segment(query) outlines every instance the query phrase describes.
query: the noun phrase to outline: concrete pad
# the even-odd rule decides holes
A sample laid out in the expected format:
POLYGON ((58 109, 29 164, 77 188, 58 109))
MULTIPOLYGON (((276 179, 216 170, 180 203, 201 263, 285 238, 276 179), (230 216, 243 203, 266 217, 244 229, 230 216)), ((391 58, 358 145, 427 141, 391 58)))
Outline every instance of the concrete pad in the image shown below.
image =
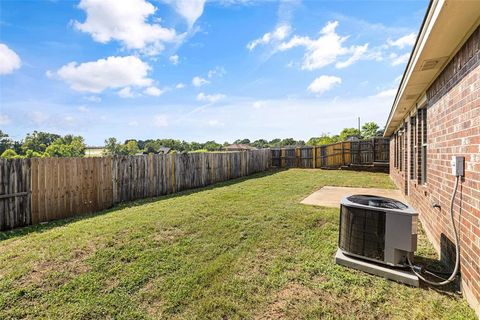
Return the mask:
POLYGON ((400 190, 390 189, 364 188, 336 187, 330 186, 325 186, 320 189, 301 201, 302 204, 321 206, 328 207, 340 207, 340 201, 343 197, 355 194, 361 194, 381 196, 390 198, 398 200, 402 202, 407 203, 400 190))
POLYGON ((409 285, 415 287, 419 287, 419 278, 409 270, 405 270, 386 266, 379 264, 373 263, 365 260, 354 258, 350 256, 346 255, 338 248, 335 258, 335 262, 340 265, 341 265, 385 278, 391 280, 409 285))

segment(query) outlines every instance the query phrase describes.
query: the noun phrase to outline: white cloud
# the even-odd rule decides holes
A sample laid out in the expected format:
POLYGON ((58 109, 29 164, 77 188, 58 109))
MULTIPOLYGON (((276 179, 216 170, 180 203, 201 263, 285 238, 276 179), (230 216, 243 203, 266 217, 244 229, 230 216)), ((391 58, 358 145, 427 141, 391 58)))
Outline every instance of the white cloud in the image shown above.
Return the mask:
POLYGON ((390 55, 391 63, 392 67, 393 66, 404 64, 409 60, 410 54, 411 53, 406 53, 399 56, 394 53, 390 55))
POLYGON ((21 64, 21 60, 19 56, 12 50, 6 45, 2 43, 0 43, 0 75, 13 73, 12 72, 17 69, 20 68, 21 64))
POLYGON ((210 83, 211 82, 199 76, 195 76, 192 80, 192 84, 196 87, 200 87, 202 86, 210 83))
POLYGON ((93 95, 92 96, 88 96, 83 98, 86 99, 88 101, 98 103, 102 101, 101 97, 100 97, 93 95))
POLYGON ((178 83, 175 87, 176 89, 180 89, 185 88, 186 85, 183 83, 178 83))
POLYGON ((277 27, 274 31, 265 33, 261 38, 256 39, 252 41, 247 44, 247 48, 251 51, 254 50, 257 46, 262 45, 266 45, 266 44, 278 42, 283 40, 290 35, 291 31, 291 29, 290 25, 286 24, 282 24, 278 26, 277 27))
POLYGON ((78 106, 78 110, 81 112, 86 113, 90 111, 89 108, 88 108, 85 106, 80 106, 79 108, 78 106))
POLYGON ((256 101, 253 103, 253 107, 257 109, 264 107, 266 104, 266 102, 264 101, 256 101))
POLYGON ((153 81, 146 76, 150 69, 149 65, 145 63, 135 56, 115 57, 112 56, 105 59, 100 59, 96 61, 83 63, 72 62, 62 67, 56 72, 59 78, 63 80, 69 84, 71 88, 77 91, 83 91, 95 93, 99 93, 109 88, 119 88, 129 86, 150 86, 153 81))
POLYGON ((160 89, 154 86, 151 86, 147 88, 142 92, 145 94, 152 96, 159 96, 165 92, 165 90, 160 89))
POLYGON ((42 112, 38 111, 33 111, 28 114, 28 116, 31 121, 38 125, 45 123, 49 118, 50 117, 46 114, 42 112))
POLYGON ((134 120, 130 121, 128 123, 129 126, 138 126, 139 125, 138 121, 134 120))
POLYGON ((193 26, 196 21, 203 13, 205 2, 205 0, 172 0, 171 3, 178 14, 185 18, 190 28, 193 26))
POLYGON ((208 78, 211 78, 215 76, 219 77, 223 77, 226 73, 226 71, 224 67, 218 66, 208 72, 208 78))
POLYGON ((175 54, 176 55, 173 55, 169 57, 169 61, 174 65, 177 65, 179 62, 179 56, 175 54))
POLYGON ((205 94, 202 92, 197 95, 197 100, 202 102, 213 103, 217 102, 225 98, 226 96, 223 94, 213 94, 211 95, 205 94))
POLYGON ((102 43, 107 43, 112 40, 118 40, 128 49, 138 49, 149 55, 153 55, 157 54, 164 49, 164 43, 180 41, 181 37, 177 35, 175 30, 162 27, 161 25, 147 22, 148 18, 155 13, 156 9, 150 2, 143 0, 122 0, 121 4, 116 0, 80 0, 79 8, 85 10, 87 16, 85 22, 74 21, 73 24, 75 28, 83 32, 89 33, 95 41, 102 43))
POLYGON ((323 75, 314 80, 309 86, 308 89, 311 93, 321 94, 331 89, 336 85, 341 83, 342 82, 341 78, 335 76, 331 76, 323 75))
POLYGON ((366 53, 368 49, 368 43, 362 46, 356 46, 351 50, 353 50, 353 54, 345 61, 341 62, 337 62, 335 66, 338 68, 345 68, 351 65, 362 58, 363 58, 366 53))
POLYGON ((344 47, 343 44, 348 38, 348 36, 341 37, 335 32, 338 25, 338 21, 330 21, 324 26, 320 32, 320 36, 316 39, 312 39, 308 37, 301 37, 296 35, 288 41, 282 43, 278 46, 278 50, 285 51, 298 46, 305 47, 306 52, 305 53, 302 65, 302 69, 311 70, 319 69, 332 63, 336 62, 338 57, 350 54, 352 55, 347 61, 338 63, 337 68, 345 67, 362 58, 368 47, 368 43, 361 46, 344 47))
POLYGON ((213 127, 223 127, 224 125, 224 123, 218 120, 214 119, 212 120, 210 120, 207 122, 208 126, 213 127))
POLYGON ((75 122, 75 118, 73 116, 67 115, 69 116, 66 116, 62 119, 66 122, 70 124, 73 124, 71 123, 75 122))
POLYGON ((117 92, 118 95, 122 98, 132 98, 134 95, 130 87, 125 87, 117 92))
POLYGON ((374 97, 379 98, 394 98, 397 92, 397 88, 393 88, 385 90, 378 92, 380 93, 375 94, 374 97))
POLYGON ((387 39, 387 44, 391 47, 397 47, 401 49, 405 48, 406 47, 410 47, 414 45, 416 40, 416 33, 411 33, 409 34, 404 36, 396 40, 387 39))
POLYGON ((0 114, 0 125, 6 125, 10 123, 11 121, 11 119, 6 115, 4 115, 0 114))
POLYGON ((158 114, 154 116, 153 121, 154 126, 159 127, 167 127, 168 125, 168 121, 166 116, 162 114, 158 114))

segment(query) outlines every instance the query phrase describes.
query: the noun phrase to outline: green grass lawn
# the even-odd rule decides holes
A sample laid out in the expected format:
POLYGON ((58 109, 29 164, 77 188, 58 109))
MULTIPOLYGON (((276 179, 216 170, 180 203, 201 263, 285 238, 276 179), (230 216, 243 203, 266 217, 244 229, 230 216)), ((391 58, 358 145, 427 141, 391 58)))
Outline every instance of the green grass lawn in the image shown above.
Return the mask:
MULTIPOLYGON (((394 188, 388 176, 383 174, 293 169, 287 171, 274 171, 172 196, 126 204, 97 215, 75 220, 62 221, 0 234, 0 318, 59 318, 86 319, 111 318, 242 319, 246 318, 337 319, 475 319, 474 313, 459 295, 427 288, 412 288, 333 264, 338 232, 338 209, 302 205, 298 202, 323 185, 394 188)), ((434 257, 434 251, 422 236, 419 254, 434 257)))

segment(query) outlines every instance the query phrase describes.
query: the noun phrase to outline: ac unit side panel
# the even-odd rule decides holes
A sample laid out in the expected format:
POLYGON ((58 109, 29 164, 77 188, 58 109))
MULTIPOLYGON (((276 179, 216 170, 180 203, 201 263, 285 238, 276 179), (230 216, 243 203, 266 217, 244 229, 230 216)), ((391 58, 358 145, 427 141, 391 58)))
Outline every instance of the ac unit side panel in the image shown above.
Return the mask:
POLYGON ((416 250, 416 234, 413 234, 412 223, 413 216, 389 214, 386 218, 386 232, 387 236, 385 240, 385 261, 389 263, 397 265, 405 263, 406 257, 407 254, 416 250))

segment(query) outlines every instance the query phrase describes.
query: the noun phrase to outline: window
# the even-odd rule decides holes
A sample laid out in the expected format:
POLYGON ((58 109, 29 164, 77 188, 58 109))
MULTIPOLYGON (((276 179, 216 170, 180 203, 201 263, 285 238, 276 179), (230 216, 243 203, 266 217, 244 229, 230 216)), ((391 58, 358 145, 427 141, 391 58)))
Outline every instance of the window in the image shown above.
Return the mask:
POLYGON ((403 171, 403 154, 402 149, 404 142, 404 135, 402 131, 400 131, 399 150, 399 170, 402 171, 403 171))
POLYGON ((398 168, 398 161, 397 157, 398 153, 397 147, 398 149, 398 133, 395 133, 393 136, 394 146, 393 150, 394 152, 393 156, 394 166, 396 168, 398 168))
POLYGON ((407 135, 408 131, 408 122, 405 122, 404 125, 404 135, 403 133, 404 144, 402 145, 404 156, 403 158, 404 162, 402 165, 403 165, 406 172, 405 173, 405 179, 407 179, 408 163, 408 139, 407 135))
POLYGON ((419 109, 418 113, 417 136, 417 143, 420 149, 417 155, 417 177, 419 183, 424 184, 427 182, 427 108, 422 108, 424 109, 419 109))
POLYGON ((410 172, 410 179, 414 179, 417 177, 416 166, 416 161, 415 161, 417 153, 417 141, 416 137, 417 135, 416 116, 412 116, 410 119, 410 172))

